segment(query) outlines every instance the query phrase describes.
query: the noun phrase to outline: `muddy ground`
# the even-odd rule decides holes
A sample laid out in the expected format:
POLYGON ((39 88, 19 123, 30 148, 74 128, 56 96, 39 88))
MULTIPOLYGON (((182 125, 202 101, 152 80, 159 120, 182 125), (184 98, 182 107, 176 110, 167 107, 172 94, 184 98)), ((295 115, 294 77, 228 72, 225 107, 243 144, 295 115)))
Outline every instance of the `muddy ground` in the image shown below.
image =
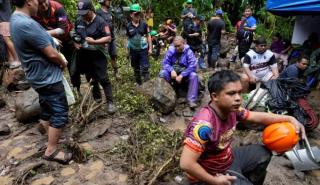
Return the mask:
MULTIPOLYGON (((0 177, 0 185, 11 185, 14 181, 26 174, 24 183, 34 185, 48 184, 57 185, 76 185, 80 184, 87 185, 129 185, 134 184, 129 173, 123 166, 126 165, 125 161, 117 160, 117 162, 105 157, 106 151, 113 148, 117 142, 126 141, 129 137, 129 126, 132 122, 132 119, 126 115, 115 114, 114 116, 98 116, 89 124, 81 135, 78 144, 83 147, 92 155, 88 158, 88 162, 81 164, 74 162, 68 165, 63 165, 53 162, 48 162, 41 159, 42 155, 47 143, 47 137, 38 131, 38 120, 27 124, 19 123, 15 117, 14 106, 15 100, 19 92, 7 92, 3 97, 7 103, 6 107, 0 109, 0 124, 7 124, 11 131, 10 135, 4 136, 0 136, 0 173, 9 164, 9 160, 13 157, 20 163, 17 165, 13 165, 8 174, 0 177), (35 165, 39 167, 34 170, 29 170, 35 165)), ((291 162, 282 156, 274 156, 268 168, 268 173, 264 185, 315 185, 319 184, 320 176, 320 170, 316 170, 305 172, 298 172, 294 171, 291 162)), ((168 115, 160 116, 164 122, 163 125, 172 130, 179 130, 184 131, 188 123, 196 112, 209 101, 209 94, 206 92, 199 108, 195 110, 191 110, 183 104, 178 105, 177 110, 168 115)), ((261 132, 246 130, 238 130, 235 135, 232 145, 235 147, 251 143, 261 143, 261 132)), ((154 182, 154 184, 172 185, 177 184, 173 179, 178 175, 182 177, 182 184, 190 184, 183 173, 179 174, 168 174, 166 178, 154 182)), ((320 90, 313 90, 310 96, 310 102, 312 107, 319 116, 320 113, 320 90)), ((310 140, 312 145, 320 147, 320 126, 308 134, 310 140)), ((63 132, 62 136, 70 136, 70 124, 63 132)), ((87 85, 82 85, 82 91, 86 91, 87 85)), ((208 71, 204 74, 211 74, 213 71, 208 71)), ((63 143, 59 147, 64 147, 63 143)))

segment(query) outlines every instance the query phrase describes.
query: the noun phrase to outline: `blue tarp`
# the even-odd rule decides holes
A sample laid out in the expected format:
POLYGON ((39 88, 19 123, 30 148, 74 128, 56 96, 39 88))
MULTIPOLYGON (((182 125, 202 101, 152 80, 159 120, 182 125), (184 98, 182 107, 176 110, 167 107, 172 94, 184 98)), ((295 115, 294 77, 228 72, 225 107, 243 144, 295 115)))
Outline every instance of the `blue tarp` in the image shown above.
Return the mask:
POLYGON ((268 0, 267 3, 267 11, 271 12, 273 14, 281 16, 300 15, 320 15, 320 0, 268 0))

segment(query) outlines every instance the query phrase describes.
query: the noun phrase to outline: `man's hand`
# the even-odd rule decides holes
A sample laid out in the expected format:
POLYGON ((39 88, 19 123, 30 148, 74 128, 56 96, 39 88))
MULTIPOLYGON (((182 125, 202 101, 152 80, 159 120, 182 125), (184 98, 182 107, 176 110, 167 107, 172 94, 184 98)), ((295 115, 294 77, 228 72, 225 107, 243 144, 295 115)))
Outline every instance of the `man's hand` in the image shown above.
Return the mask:
POLYGON ((89 37, 87 37, 86 40, 88 44, 95 44, 95 40, 93 38, 89 37))
POLYGON ((292 119, 290 121, 291 124, 294 125, 295 129, 296 127, 296 132, 297 134, 301 132, 301 139, 305 140, 303 139, 305 139, 305 129, 304 127, 296 118, 292 117, 292 119))
POLYGON ((217 185, 231 185, 231 182, 237 179, 237 177, 235 176, 231 176, 228 174, 225 175, 221 174, 217 174, 216 177, 217 183, 218 181, 217 185))
POLYGON ((181 76, 180 74, 177 78, 176 76, 176 81, 177 83, 181 83, 181 82, 183 78, 182 74, 181 76))
POLYGON ((249 81, 251 84, 255 84, 256 82, 256 78, 254 77, 249 77, 249 81))
POLYGON ((62 45, 62 41, 54 37, 53 38, 54 42, 56 43, 58 48, 62 48, 63 46, 62 45))
POLYGON ((63 63, 65 64, 61 66, 61 71, 64 71, 67 66, 67 63, 63 63))
POLYGON ((285 54, 286 52, 284 49, 283 52, 282 50, 280 54, 285 54))
POLYGON ((177 73, 173 70, 171 73, 171 77, 172 79, 176 79, 177 77, 177 73))
POLYGON ((152 55, 152 51, 151 47, 148 51, 148 56, 151 56, 152 55))
POLYGON ((73 42, 76 49, 80 49, 82 47, 81 44, 74 42, 73 42))

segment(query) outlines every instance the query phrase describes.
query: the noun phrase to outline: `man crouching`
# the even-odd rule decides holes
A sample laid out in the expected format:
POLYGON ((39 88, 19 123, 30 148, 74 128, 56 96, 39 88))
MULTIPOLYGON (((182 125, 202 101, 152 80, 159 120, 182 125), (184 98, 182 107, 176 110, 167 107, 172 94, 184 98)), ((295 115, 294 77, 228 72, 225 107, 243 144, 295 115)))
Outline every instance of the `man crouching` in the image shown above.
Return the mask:
POLYGON ((187 98, 189 103, 190 108, 198 107, 196 103, 198 90, 198 76, 196 72, 197 66, 197 60, 194 54, 189 45, 184 44, 184 39, 180 36, 174 37, 173 43, 174 47, 170 46, 163 61, 162 60, 162 65, 164 69, 160 71, 159 76, 161 78, 163 78, 168 82, 174 81, 180 84, 181 82, 185 83, 189 83, 187 98))
POLYGON ((244 120, 253 123, 267 125, 278 122, 289 122, 295 126, 296 130, 302 132, 302 139, 304 139, 305 131, 303 126, 294 118, 290 116, 272 114, 257 112, 252 112, 240 107, 242 96, 242 85, 239 77, 235 72, 224 70, 215 73, 209 78, 208 85, 208 89, 211 97, 211 101, 195 115, 189 124, 186 130, 185 135, 184 145, 180 161, 181 168, 186 172, 188 176, 194 183, 194 185, 229 185, 233 184, 242 185, 262 185, 264 181, 267 172, 266 169, 272 156, 270 151, 265 147, 261 145, 253 145, 231 148, 232 136, 236 128, 237 121, 244 120))

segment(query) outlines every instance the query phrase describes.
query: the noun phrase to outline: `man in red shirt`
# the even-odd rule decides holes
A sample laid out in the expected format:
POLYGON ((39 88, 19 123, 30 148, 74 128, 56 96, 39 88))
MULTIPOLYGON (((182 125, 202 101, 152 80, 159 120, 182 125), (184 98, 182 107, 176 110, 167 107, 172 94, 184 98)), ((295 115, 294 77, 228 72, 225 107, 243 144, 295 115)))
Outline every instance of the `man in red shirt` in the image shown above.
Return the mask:
POLYGON ((36 15, 31 17, 36 21, 52 36, 62 41, 60 51, 65 57, 68 62, 68 67, 71 80, 73 87, 77 89, 78 92, 81 96, 80 90, 80 86, 81 82, 80 74, 76 71, 71 77, 70 68, 70 64, 72 56, 74 50, 74 46, 72 41, 69 35, 70 30, 74 27, 68 18, 65 10, 61 4, 55 1, 47 0, 38 0, 38 11, 36 15))
MULTIPOLYGON (((231 62, 235 62, 237 57, 238 51, 238 42, 236 38, 235 36, 235 46, 236 44, 236 46, 234 50, 233 55, 230 61, 231 62)), ((238 30, 241 24, 243 19, 245 19, 245 14, 243 13, 240 21, 238 21, 235 27, 235 35, 236 36, 238 30)))
POLYGON ((242 98, 242 86, 240 78, 237 74, 232 71, 224 70, 215 73, 209 78, 208 85, 208 89, 212 99, 207 106, 201 109, 194 117, 189 124, 186 130, 185 135, 184 145, 180 161, 180 165, 195 185, 231 185, 231 183, 245 185, 253 185, 249 180, 254 180, 254 185, 263 184, 266 174, 266 169, 272 156, 270 151, 265 147, 261 145, 251 145, 234 148, 231 148, 232 136, 236 128, 237 121, 244 120, 253 123, 267 125, 278 122, 289 122, 295 126, 297 132, 301 132, 304 140, 305 132, 304 127, 294 118, 290 116, 272 114, 268 113, 252 112, 240 107, 242 98))

